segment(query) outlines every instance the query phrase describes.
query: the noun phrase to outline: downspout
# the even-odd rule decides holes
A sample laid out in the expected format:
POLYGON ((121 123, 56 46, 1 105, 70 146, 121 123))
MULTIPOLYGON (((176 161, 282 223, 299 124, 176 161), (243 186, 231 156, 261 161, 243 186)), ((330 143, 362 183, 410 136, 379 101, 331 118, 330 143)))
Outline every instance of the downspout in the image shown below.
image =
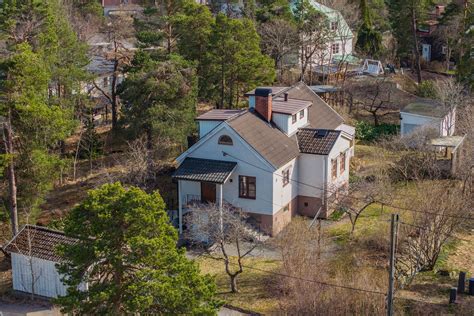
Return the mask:
POLYGON ((324 159, 324 163, 323 184, 323 195, 322 200, 324 208, 324 212, 327 213, 327 193, 326 195, 327 187, 327 175, 328 159, 328 155, 326 155, 324 159))

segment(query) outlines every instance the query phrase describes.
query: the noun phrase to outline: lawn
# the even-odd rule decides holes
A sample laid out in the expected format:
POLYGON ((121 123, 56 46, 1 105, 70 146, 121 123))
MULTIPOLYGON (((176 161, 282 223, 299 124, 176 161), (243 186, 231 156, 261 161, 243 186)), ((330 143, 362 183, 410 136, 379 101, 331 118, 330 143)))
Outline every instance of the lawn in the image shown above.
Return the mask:
MULTIPOLYGON (((276 288, 275 276, 271 274, 260 271, 244 268, 244 271, 238 278, 237 284, 239 289, 239 293, 230 293, 229 278, 225 271, 224 265, 222 261, 202 257, 198 257, 197 261, 203 273, 208 273, 215 276, 218 289, 218 296, 228 304, 234 306, 247 310, 265 314, 270 314, 278 310, 278 292, 276 288)), ((260 258, 249 258, 244 260, 244 265, 251 268, 255 268, 267 271, 275 271, 279 268, 280 262, 276 260, 271 260, 260 258)))

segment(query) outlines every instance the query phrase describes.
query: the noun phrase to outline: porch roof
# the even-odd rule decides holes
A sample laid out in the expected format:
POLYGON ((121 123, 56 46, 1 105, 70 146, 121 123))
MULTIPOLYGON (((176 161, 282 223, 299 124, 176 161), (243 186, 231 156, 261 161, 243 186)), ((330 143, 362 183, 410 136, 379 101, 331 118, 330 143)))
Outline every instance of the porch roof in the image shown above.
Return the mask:
POLYGON ((193 158, 187 157, 182 163, 175 172, 172 177, 179 180, 219 183, 220 184, 224 183, 236 167, 237 163, 230 161, 213 160, 209 159, 193 158))

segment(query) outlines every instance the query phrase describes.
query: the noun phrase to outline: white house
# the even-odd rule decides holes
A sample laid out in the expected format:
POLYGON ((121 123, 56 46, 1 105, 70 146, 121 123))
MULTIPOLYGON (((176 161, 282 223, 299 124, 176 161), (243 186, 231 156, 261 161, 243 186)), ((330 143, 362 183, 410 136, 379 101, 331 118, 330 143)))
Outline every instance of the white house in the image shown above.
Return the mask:
MULTIPOLYGON (((62 261, 61 257, 57 254, 56 249, 60 244, 75 244, 76 240, 65 236, 64 233, 43 227, 31 225, 25 225, 15 237, 4 247, 4 251, 11 254, 13 290, 29 293, 34 292, 35 295, 51 298, 55 298, 66 294, 67 288, 61 281, 61 276, 56 268, 56 264, 62 261)), ((87 286, 84 283, 83 287, 87 286)))
POLYGON ((436 101, 427 99, 422 99, 409 104, 400 111, 401 129, 401 135, 406 135, 421 127, 426 128, 430 127, 437 130, 439 132, 439 136, 449 136, 453 135, 455 128, 456 108, 448 108, 436 101))
POLYGON ((192 203, 217 203, 220 207, 224 203, 228 203, 247 212, 259 229, 268 234, 275 235, 291 221, 292 216, 299 214, 314 217, 320 209, 320 216, 324 217, 328 215, 327 200, 339 190, 347 187, 349 178, 349 162, 353 152, 354 128, 345 124, 343 118, 313 92, 308 86, 301 82, 291 87, 258 88, 246 94, 249 98, 249 108, 244 110, 212 110, 196 118, 199 125, 200 140, 177 158, 179 166, 173 176, 178 182, 179 212, 179 229, 183 232, 182 219, 192 203))

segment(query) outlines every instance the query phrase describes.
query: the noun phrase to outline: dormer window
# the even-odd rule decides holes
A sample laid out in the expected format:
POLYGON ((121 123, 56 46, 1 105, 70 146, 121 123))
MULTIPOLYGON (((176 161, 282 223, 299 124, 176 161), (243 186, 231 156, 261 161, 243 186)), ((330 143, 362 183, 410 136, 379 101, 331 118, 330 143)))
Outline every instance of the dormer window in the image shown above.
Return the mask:
POLYGON ((295 124, 297 121, 297 114, 293 114, 292 117, 292 124, 295 124))
POLYGON ((299 112, 299 116, 301 120, 302 119, 304 118, 304 113, 305 115, 304 110, 302 110, 299 112))
POLYGON ((220 136, 218 140, 218 144, 225 145, 233 145, 233 142, 231 137, 227 135, 223 135, 221 136, 220 136))

